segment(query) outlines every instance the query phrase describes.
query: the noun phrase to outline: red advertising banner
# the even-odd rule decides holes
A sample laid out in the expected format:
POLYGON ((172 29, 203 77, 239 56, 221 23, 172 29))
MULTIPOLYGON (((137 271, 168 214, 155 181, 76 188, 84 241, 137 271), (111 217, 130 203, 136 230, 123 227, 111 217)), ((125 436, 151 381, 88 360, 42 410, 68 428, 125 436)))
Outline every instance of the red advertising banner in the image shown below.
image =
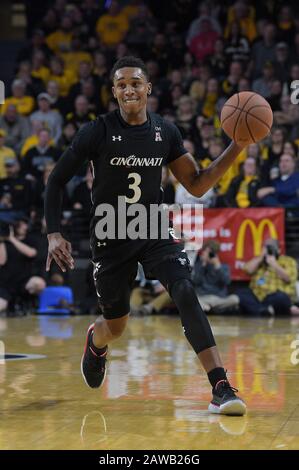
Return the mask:
POLYGON ((280 208, 259 208, 237 209, 224 208, 222 209, 203 209, 203 240, 214 239, 220 243, 220 253, 221 261, 229 265, 231 269, 231 276, 233 280, 247 280, 248 276, 244 272, 242 268, 246 262, 255 256, 260 255, 262 246, 264 240, 271 237, 279 240, 282 253, 285 253, 285 238, 284 215, 284 209, 280 208))

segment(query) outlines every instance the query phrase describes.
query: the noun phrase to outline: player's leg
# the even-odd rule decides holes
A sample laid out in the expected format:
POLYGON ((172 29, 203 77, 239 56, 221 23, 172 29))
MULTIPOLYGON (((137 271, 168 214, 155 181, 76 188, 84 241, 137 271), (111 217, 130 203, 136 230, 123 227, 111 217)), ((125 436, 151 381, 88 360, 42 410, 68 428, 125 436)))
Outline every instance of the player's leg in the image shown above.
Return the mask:
MULTIPOLYGON (((184 333, 206 371, 213 390, 213 399, 209 407, 209 411, 219 413, 240 415, 245 413, 246 407, 243 401, 235 395, 235 390, 229 384, 215 341, 210 325, 206 316, 200 305, 193 285, 190 279, 190 271, 187 254, 174 247, 173 254, 164 256, 161 254, 161 262, 157 264, 154 268, 150 268, 150 275, 158 279, 166 287, 179 311, 184 333)), ((146 273, 148 271, 145 266, 146 273)))
POLYGON ((195 290, 189 278, 185 277, 169 283, 169 291, 179 311, 184 332, 187 339, 193 348, 206 372, 212 388, 213 398, 209 406, 209 412, 234 415, 243 415, 246 410, 246 406, 242 400, 235 394, 236 390, 231 387, 228 381, 224 367, 208 320, 198 301, 195 290))
POLYGON ((120 337, 126 326, 129 317, 130 305, 130 296, 131 288, 137 272, 137 263, 133 263, 126 265, 120 269, 119 266, 113 267, 107 272, 98 268, 104 264, 95 264, 94 275, 95 285, 102 315, 88 328, 85 347, 81 362, 81 371, 84 379, 87 385, 92 388, 98 388, 103 384, 106 373, 106 363, 108 346, 111 342, 120 337))

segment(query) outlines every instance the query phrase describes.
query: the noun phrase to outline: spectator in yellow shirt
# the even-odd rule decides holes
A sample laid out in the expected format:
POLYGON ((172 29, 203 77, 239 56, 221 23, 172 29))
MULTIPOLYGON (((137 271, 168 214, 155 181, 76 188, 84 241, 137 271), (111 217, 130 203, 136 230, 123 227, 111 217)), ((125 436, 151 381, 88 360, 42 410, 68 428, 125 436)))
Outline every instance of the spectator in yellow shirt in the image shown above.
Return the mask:
POLYGON ((0 179, 6 178, 7 174, 5 166, 5 161, 16 157, 14 150, 4 145, 5 143, 6 132, 5 130, 0 128, 0 179))
POLYGON ((281 255, 278 240, 274 239, 267 239, 264 243, 261 255, 254 258, 247 262, 244 269, 251 277, 250 283, 248 288, 239 289, 238 295, 240 300, 240 307, 243 312, 254 316, 269 315, 286 315, 290 314, 299 315, 299 307, 293 304, 297 300, 296 296, 297 266, 296 260, 288 256, 281 255))
POLYGON ((65 52, 70 50, 71 41, 73 36, 72 27, 73 27, 72 22, 70 17, 66 15, 62 18, 61 23, 61 28, 47 36, 46 43, 53 53, 58 54, 65 52))
POLYGON ((33 111, 35 102, 33 96, 25 95, 26 85, 23 80, 19 79, 15 79, 12 84, 12 96, 6 98, 5 102, 1 108, 1 114, 4 114, 6 111, 8 106, 11 104, 15 105, 18 112, 22 115, 28 115, 33 111))
POLYGON ((117 1, 113 0, 112 1, 109 8, 107 13, 101 16, 98 20, 96 26, 96 31, 102 43, 107 46, 114 47, 120 42, 122 41, 129 29, 129 25, 127 15, 122 12, 117 1))
POLYGON ((256 160, 252 157, 247 157, 243 165, 240 175, 236 176, 231 182, 225 197, 228 207, 235 207, 244 208, 258 206, 259 204, 259 200, 257 196, 257 192, 261 185, 259 179, 257 175, 256 160))
POLYGON ((46 84, 49 78, 50 72, 49 68, 44 65, 45 63, 45 56, 43 52, 41 51, 37 51, 33 54, 32 61, 32 66, 31 75, 36 78, 40 78, 46 84))
POLYGON ((63 61, 60 57, 56 56, 51 59, 50 64, 50 74, 48 78, 48 81, 52 80, 58 83, 61 96, 66 97, 69 92, 70 87, 76 82, 76 75, 70 70, 65 70, 63 61))

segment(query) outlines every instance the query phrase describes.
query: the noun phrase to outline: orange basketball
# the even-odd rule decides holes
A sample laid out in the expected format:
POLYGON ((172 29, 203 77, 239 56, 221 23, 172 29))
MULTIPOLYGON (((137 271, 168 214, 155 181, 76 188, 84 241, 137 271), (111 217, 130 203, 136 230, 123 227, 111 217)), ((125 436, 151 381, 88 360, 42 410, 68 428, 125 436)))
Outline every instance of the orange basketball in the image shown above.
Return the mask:
POLYGON ((267 136, 270 132, 273 121, 273 115, 272 110, 268 102, 261 96, 253 92, 246 91, 238 93, 229 98, 224 105, 221 112, 221 124, 222 128, 227 135, 238 144, 243 145, 247 145, 258 142, 267 136))

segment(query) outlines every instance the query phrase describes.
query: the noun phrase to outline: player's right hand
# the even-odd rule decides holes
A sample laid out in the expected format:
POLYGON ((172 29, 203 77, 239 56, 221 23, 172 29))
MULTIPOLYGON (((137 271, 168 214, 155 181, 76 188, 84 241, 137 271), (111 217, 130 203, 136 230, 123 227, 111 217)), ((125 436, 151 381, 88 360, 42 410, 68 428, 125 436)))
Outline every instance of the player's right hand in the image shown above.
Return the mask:
POLYGON ((48 235, 48 242, 49 244, 48 249, 48 253, 46 265, 46 271, 50 271, 50 266, 53 259, 57 264, 63 272, 66 272, 66 268, 74 269, 74 260, 71 255, 72 248, 71 243, 63 238, 61 234, 57 232, 58 233, 52 233, 48 235))

